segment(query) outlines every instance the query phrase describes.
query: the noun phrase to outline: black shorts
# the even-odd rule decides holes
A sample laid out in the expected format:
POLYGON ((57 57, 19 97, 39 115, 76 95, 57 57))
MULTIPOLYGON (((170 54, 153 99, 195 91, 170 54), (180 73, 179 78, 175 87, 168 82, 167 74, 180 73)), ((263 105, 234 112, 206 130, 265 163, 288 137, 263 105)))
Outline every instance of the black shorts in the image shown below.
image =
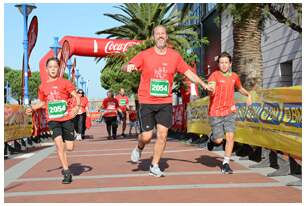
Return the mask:
POLYGON ((172 104, 170 103, 168 104, 139 104, 139 109, 138 114, 140 126, 140 130, 143 131, 149 131, 153 129, 156 124, 160 124, 168 128, 172 127, 172 104))
POLYGON ((65 142, 65 140, 69 141, 73 141, 75 140, 74 131, 74 124, 73 120, 68 120, 66 121, 60 122, 56 121, 52 121, 48 122, 48 126, 51 132, 51 136, 53 139, 57 137, 58 136, 62 136, 62 138, 65 142))
POLYGON ((112 116, 110 117, 104 117, 104 120, 107 125, 116 125, 117 123, 117 116, 112 116))

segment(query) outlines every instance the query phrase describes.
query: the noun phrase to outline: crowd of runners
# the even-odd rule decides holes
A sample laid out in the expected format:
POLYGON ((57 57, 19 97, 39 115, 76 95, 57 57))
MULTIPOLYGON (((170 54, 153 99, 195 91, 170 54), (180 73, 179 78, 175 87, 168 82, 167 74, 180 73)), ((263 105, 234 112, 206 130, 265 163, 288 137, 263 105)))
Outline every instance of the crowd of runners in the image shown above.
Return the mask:
MULTIPOLYGON (((183 74, 193 82, 200 85, 203 89, 207 91, 210 97, 209 114, 209 120, 213 133, 208 142, 208 149, 212 150, 215 145, 222 144, 224 138, 226 142, 223 162, 221 166, 221 172, 225 174, 231 174, 233 172, 229 165, 234 143, 235 119, 235 114, 236 110, 234 100, 234 94, 235 88, 242 94, 247 96, 247 105, 252 104, 251 95, 242 87, 238 75, 231 71, 232 64, 230 55, 225 52, 221 53, 218 59, 219 70, 213 72, 210 76, 207 84, 193 72, 191 67, 186 63, 178 52, 171 48, 167 47, 167 31, 165 26, 159 25, 153 29, 152 34, 155 44, 152 48, 149 48, 141 52, 130 60, 127 64, 122 67, 122 71, 129 72, 141 72, 141 77, 138 92, 138 97, 139 105, 137 109, 137 115, 135 108, 130 108, 128 99, 123 88, 120 89, 119 93, 116 97, 112 91, 108 91, 107 96, 103 101, 101 107, 108 134, 108 139, 117 139, 118 115, 122 123, 122 128, 121 135, 125 138, 126 123, 129 116, 130 127, 129 134, 133 127, 138 132, 137 126, 139 121, 139 132, 137 144, 131 153, 131 161, 137 163, 140 161, 142 152, 145 148, 152 138, 154 128, 156 131, 156 141, 154 146, 153 157, 149 170, 149 174, 158 177, 166 176, 164 172, 160 170, 159 163, 166 146, 168 130, 172 125, 172 88, 174 76, 177 72, 183 74)), ((44 82, 40 85, 38 95, 40 101, 26 110, 27 114, 30 114, 38 108, 46 108, 46 113, 49 127, 57 149, 57 153, 63 169, 62 172, 64 176, 62 183, 67 184, 72 182, 72 176, 68 166, 67 155, 66 151, 73 151, 74 144, 74 140, 82 140, 84 137, 86 116, 89 116, 88 104, 88 100, 84 95, 84 90, 78 90, 76 92, 74 85, 69 81, 58 76, 59 72, 59 61, 55 58, 50 58, 46 63, 48 77, 48 81, 44 82), (72 95, 74 100, 70 101, 72 95)))

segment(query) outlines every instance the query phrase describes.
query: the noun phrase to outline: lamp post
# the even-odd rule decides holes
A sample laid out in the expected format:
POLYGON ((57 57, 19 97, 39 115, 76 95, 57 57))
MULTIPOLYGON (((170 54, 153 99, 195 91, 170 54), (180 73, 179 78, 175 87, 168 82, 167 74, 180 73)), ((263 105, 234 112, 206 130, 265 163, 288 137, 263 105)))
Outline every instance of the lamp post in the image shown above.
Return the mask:
POLYGON ((58 52, 58 51, 61 47, 61 46, 58 42, 59 37, 54 37, 54 41, 53 45, 50 46, 50 47, 53 51, 54 56, 56 59, 58 52))
POLYGON ((85 81, 84 85, 84 89, 83 89, 86 96, 88 94, 86 93, 87 87, 87 81, 85 81))
POLYGON ((23 65, 24 73, 24 96, 23 103, 26 105, 30 104, 29 103, 28 84, 28 34, 27 24, 28 16, 32 11, 32 10, 36 8, 36 6, 32 4, 18 4, 14 6, 17 7, 23 16, 24 22, 24 39, 23 43, 24 51, 23 65))
POLYGON ((84 91, 85 91, 84 86, 86 82, 82 76, 81 78, 81 82, 80 80, 81 87, 83 90, 84 91))
POLYGON ((10 86, 8 81, 6 81, 5 92, 5 103, 8 103, 8 101, 10 94, 10 86))
POLYGON ((69 58, 67 62, 68 74, 68 80, 70 80, 71 79, 71 75, 72 63, 70 59, 69 58))
POLYGON ((89 84, 89 80, 87 80, 86 89, 86 96, 88 96, 89 84))
POLYGON ((77 81, 77 89, 78 87, 78 80, 81 75, 80 76, 79 69, 76 69, 75 77, 77 81))

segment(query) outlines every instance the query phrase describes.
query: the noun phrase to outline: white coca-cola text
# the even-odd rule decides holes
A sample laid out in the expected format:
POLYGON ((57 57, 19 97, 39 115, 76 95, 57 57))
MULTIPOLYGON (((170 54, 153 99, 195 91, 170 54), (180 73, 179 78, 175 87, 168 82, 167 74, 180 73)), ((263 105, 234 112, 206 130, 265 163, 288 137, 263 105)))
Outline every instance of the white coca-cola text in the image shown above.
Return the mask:
POLYGON ((104 51, 105 49, 105 53, 119 53, 126 52, 128 48, 136 44, 140 44, 138 42, 134 42, 118 43, 114 43, 114 41, 109 41, 106 45, 104 51))

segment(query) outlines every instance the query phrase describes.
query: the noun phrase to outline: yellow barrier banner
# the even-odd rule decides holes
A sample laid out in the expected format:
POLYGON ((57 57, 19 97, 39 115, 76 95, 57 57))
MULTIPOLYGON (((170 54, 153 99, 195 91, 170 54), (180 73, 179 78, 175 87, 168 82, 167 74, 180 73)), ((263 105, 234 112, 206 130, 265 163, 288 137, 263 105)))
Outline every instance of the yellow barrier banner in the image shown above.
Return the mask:
POLYGON ((4 142, 6 142, 18 139, 24 137, 30 137, 32 133, 32 116, 26 115, 24 106, 20 105, 13 105, 5 104, 4 107, 4 142))
MULTIPOLYGON (((235 99, 237 110, 235 140, 237 142, 263 147, 275 150, 279 150, 297 157, 302 157, 302 90, 301 86, 297 86, 293 87, 287 87, 267 89, 263 89, 252 93, 253 104, 248 107, 245 105, 246 98, 238 93, 235 93, 235 99)), ((187 133, 205 134, 208 135, 211 131, 211 130, 208 120, 208 113, 209 97, 205 97, 188 104, 187 111, 187 133)))

